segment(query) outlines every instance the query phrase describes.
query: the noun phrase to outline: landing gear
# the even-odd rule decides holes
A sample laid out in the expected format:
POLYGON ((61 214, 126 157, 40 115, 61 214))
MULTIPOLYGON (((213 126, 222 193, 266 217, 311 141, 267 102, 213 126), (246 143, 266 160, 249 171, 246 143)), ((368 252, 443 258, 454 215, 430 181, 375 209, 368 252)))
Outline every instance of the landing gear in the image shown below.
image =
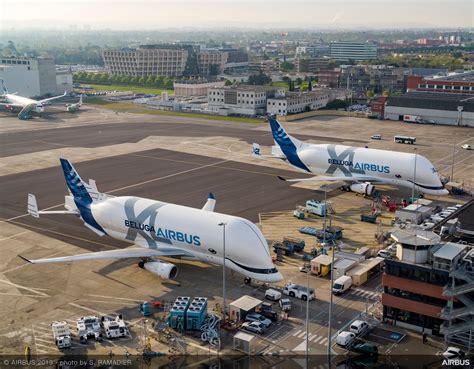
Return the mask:
POLYGON ((244 282, 246 285, 250 285, 251 283, 251 279, 250 277, 246 277, 244 278, 244 282))
POLYGON ((145 264, 146 263, 142 260, 143 261, 138 262, 138 266, 143 269, 145 264))

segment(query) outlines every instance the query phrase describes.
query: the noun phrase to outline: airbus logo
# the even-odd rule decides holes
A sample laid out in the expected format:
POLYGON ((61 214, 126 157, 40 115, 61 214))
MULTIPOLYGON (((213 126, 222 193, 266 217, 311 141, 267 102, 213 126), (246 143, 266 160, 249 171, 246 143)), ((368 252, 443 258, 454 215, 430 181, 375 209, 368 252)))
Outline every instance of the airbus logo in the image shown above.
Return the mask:
POLYGON ((157 228, 156 231, 153 225, 144 224, 133 221, 127 220, 123 220, 126 227, 139 230, 148 232, 155 235, 160 238, 163 238, 180 242, 184 242, 192 245, 199 246, 201 245, 200 237, 178 231, 167 229, 157 228))
POLYGON ((390 173, 390 167, 388 166, 366 163, 357 163, 356 161, 355 165, 352 161, 346 160, 332 159, 328 159, 328 163, 333 165, 342 166, 347 166, 352 168, 356 170, 367 171, 377 172, 384 173, 390 173))

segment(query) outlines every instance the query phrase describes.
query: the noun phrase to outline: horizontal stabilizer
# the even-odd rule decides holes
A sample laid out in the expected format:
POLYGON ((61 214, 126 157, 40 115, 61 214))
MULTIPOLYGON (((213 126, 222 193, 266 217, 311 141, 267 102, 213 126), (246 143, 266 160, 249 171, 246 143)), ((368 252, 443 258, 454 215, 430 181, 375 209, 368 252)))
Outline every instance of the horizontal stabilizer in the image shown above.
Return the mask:
POLYGON ((151 257, 170 256, 192 256, 192 255, 183 250, 166 248, 160 249, 136 248, 128 248, 126 249, 112 250, 86 253, 78 255, 40 259, 28 259, 20 255, 17 255, 23 260, 32 264, 41 264, 54 263, 69 262, 89 260, 115 259, 151 257))

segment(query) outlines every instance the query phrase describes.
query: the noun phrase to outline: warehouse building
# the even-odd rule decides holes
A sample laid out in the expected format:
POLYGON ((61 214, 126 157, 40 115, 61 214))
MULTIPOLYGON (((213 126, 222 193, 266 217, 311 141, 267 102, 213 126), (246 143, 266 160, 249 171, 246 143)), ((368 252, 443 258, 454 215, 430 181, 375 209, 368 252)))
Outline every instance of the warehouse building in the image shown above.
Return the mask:
POLYGON ((415 75, 407 76, 407 92, 414 91, 429 92, 446 93, 469 94, 474 94, 474 71, 467 71, 469 72, 455 73, 441 73, 437 75, 426 77, 415 75))
POLYGON ((404 121, 404 115, 410 115, 415 116, 425 121, 429 121, 433 123, 460 126, 474 127, 474 96, 470 95, 462 94, 430 93, 424 92, 412 92, 399 96, 393 96, 389 97, 386 103, 384 114, 384 119, 404 121))
POLYGON ((54 59, 42 57, 36 58, 0 57, 0 79, 4 80, 6 86, 11 93, 17 92, 19 95, 27 97, 35 97, 53 95, 57 94, 57 81, 56 68, 54 59))

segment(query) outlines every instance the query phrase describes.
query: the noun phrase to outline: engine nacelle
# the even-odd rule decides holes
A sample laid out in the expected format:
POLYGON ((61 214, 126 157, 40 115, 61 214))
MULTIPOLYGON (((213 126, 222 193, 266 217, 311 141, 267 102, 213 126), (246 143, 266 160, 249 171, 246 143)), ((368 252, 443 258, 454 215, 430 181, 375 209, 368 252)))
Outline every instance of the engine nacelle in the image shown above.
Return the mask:
POLYGON ((144 263, 143 268, 158 276, 163 279, 175 279, 178 274, 178 270, 177 266, 171 263, 160 261, 153 261, 144 263))
POLYGON ((369 196, 372 196, 375 190, 375 186, 372 185, 372 184, 365 182, 367 183, 357 183, 350 185, 350 190, 357 193, 362 194, 369 196))

